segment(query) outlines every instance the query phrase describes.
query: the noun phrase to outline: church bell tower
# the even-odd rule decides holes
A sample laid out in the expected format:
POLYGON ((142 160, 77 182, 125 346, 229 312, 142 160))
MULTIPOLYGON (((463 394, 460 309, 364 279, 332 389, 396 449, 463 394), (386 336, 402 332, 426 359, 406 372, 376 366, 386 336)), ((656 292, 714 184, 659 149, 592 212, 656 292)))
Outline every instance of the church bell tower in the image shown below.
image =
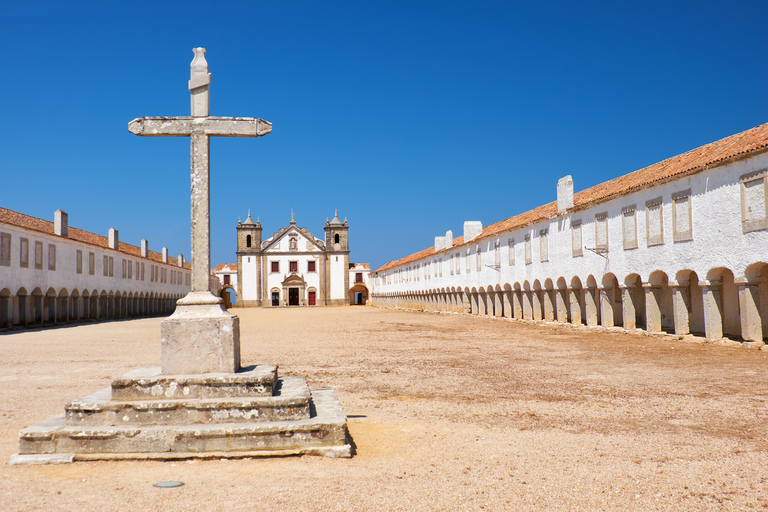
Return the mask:
POLYGON ((251 277, 256 277, 254 282, 259 283, 262 267, 262 256, 261 252, 262 236, 262 227, 259 221, 254 222, 249 209, 247 219, 243 222, 238 221, 237 230, 237 306, 260 306, 263 299, 260 289, 256 290, 257 296, 257 300, 250 299, 247 303, 244 300, 243 290, 244 276, 251 277))
POLYGON ((348 232, 349 228, 346 219, 342 222, 338 216, 338 210, 336 210, 334 218, 330 222, 326 220, 325 230, 326 280, 326 289, 331 291, 331 298, 326 300, 326 304, 339 305, 349 304, 349 243, 348 232), (331 285, 332 280, 343 280, 343 289, 335 293, 331 285))

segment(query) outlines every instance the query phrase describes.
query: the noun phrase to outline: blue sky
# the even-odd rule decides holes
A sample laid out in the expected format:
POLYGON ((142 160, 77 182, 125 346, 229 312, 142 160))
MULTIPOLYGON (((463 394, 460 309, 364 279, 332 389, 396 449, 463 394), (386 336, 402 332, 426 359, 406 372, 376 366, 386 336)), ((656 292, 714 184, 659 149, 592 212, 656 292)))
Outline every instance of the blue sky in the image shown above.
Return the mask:
POLYGON ((138 245, 143 237, 158 251, 164 246, 189 258, 189 141, 185 138, 142 138, 128 133, 127 123, 136 117, 189 115, 188 77, 193 46, 205 46, 212 76, 211 115, 260 117, 273 123, 273 133, 258 139, 213 139, 211 153, 213 263, 236 262, 235 225, 250 210, 263 224, 265 238, 289 222, 292 206, 298 223, 322 238, 324 222, 337 208, 350 224, 351 261, 371 262, 372 268, 427 247, 448 229, 460 236, 464 220, 481 220, 485 226, 555 199, 557 179, 571 173, 577 191, 768 121, 768 40, 765 36, 766 1, 704 2, 609 2, 417 1, 349 2, 338 1, 136 2, 5 2, 0 8, 2 122, 0 126, 0 206, 50 220, 58 207, 69 213, 70 225, 105 235, 111 226, 119 230, 121 240, 138 245))

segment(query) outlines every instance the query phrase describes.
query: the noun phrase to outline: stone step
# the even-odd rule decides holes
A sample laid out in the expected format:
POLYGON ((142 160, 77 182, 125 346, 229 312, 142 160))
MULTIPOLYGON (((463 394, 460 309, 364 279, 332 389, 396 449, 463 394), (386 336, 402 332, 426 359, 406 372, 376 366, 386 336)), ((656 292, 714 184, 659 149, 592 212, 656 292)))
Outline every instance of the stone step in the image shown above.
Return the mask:
POLYGON ((310 410, 312 416, 307 419, 243 424, 229 423, 210 425, 169 425, 80 427, 67 425, 62 414, 21 431, 19 453, 11 458, 11 464, 41 464, 66 461, 126 458, 157 459, 304 454, 316 454, 341 457, 351 456, 351 447, 348 441, 345 415, 333 390, 319 390, 311 392, 310 410))
POLYGON ((239 398, 203 398, 199 399, 179 398, 170 398, 131 400, 111 400, 113 388, 109 387, 92 394, 70 402, 65 407, 65 421, 67 425, 83 427, 90 426, 173 425, 266 422, 310 418, 309 404, 310 391, 305 378, 297 376, 278 378, 273 396, 263 396, 239 398))
POLYGON ((207 398, 220 398, 272 396, 274 386, 277 380, 277 365, 255 365, 241 370, 237 373, 218 373, 182 375, 162 375, 160 367, 147 367, 134 370, 112 381, 112 399, 121 401, 168 398, 184 398, 188 399, 207 398))

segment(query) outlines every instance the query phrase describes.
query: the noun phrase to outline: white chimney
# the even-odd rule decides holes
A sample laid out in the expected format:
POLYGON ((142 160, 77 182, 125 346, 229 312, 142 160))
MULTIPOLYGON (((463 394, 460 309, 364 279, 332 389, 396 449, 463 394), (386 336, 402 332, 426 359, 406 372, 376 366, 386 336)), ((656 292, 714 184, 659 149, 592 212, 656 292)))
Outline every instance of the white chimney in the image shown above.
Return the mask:
POLYGON ((118 231, 114 228, 110 228, 109 231, 109 247, 113 249, 117 250, 119 246, 119 235, 118 231))
POLYGON ((148 256, 148 243, 147 239, 142 239, 141 242, 141 256, 145 258, 149 257, 148 256))
POLYGON ((177 262, 179 267, 183 267, 184 263, 184 256, 181 254, 178 255, 177 262))
POLYGON ((162 259, 163 263, 168 263, 168 251, 167 247, 163 247, 162 250, 162 259))
POLYGON ((572 177, 568 175, 559 180, 557 186, 557 208, 559 214, 574 206, 573 195, 574 186, 572 177))
POLYGON ((439 236, 435 237, 435 252, 445 249, 451 248, 453 244, 453 239, 452 230, 447 231, 445 236, 439 236))
POLYGON ((464 226, 464 242, 474 239, 482 233, 483 226, 481 221, 465 221, 464 226))
POLYGON ((59 236, 66 237, 68 236, 68 214, 60 209, 55 211, 54 222, 54 233, 59 236))

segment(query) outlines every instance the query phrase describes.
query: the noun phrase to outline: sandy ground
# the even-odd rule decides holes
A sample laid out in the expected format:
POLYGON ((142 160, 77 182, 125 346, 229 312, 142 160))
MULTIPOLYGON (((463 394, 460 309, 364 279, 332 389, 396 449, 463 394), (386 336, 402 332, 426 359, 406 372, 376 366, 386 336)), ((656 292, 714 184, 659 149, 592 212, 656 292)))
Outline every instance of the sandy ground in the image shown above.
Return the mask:
POLYGON ((159 365, 159 318, 0 334, 0 511, 55 510, 161 511, 203 510, 768 510, 767 350, 732 348, 683 339, 472 317, 349 307, 301 309, 240 309, 243 364, 278 363, 281 373, 305 375, 312 389, 334 387, 346 412, 357 453, 353 459, 306 457, 186 461, 81 462, 54 466, 8 466, 7 461, 17 448, 19 430, 62 412, 66 401, 106 387, 111 379, 139 366, 159 365), (181 488, 159 489, 151 484, 172 480, 185 482, 181 488))

